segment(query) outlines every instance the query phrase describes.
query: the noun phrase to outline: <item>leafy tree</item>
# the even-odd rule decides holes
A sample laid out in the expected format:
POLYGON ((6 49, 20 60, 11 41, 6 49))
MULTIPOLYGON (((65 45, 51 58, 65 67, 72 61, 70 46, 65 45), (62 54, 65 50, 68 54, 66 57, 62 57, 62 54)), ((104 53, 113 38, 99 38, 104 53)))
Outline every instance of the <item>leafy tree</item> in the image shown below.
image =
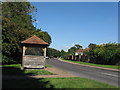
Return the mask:
POLYGON ((118 45, 114 43, 110 43, 102 45, 97 45, 97 48, 93 50, 90 51, 89 54, 91 61, 89 61, 93 63, 104 64, 115 64, 119 62, 118 58, 119 57, 118 50, 118 45), (117 58, 116 56, 117 54, 118 56, 117 58))
POLYGON ((38 29, 34 31, 34 35, 35 35, 39 37, 50 44, 51 42, 52 44, 51 37, 47 32, 43 32, 41 29, 38 29))
POLYGON ((81 48, 82 48, 82 46, 77 44, 75 45, 69 49, 68 48, 68 53, 72 54, 73 56, 75 53, 75 51, 81 48))
POLYGON ((93 50, 94 49, 96 48, 96 44, 90 43, 88 47, 93 50))
POLYGON ((69 53, 73 55, 74 55, 74 54, 76 50, 76 48, 74 47, 70 47, 72 48, 68 49, 68 53, 69 53))
POLYGON ((82 48, 82 46, 77 44, 75 44, 76 49, 78 49, 82 48))
POLYGON ((61 57, 63 57, 68 53, 63 50, 61 50, 60 53, 61 57))
POLYGON ((35 20, 32 15, 33 12, 37 9, 28 2, 3 2, 2 5, 2 48, 3 60, 3 64, 5 61, 5 63, 9 61, 10 64, 10 60, 12 63, 13 61, 17 63, 20 62, 21 54, 22 52, 20 44, 21 42, 22 41, 30 37, 34 34, 41 38, 50 44, 51 43, 51 39, 50 35, 46 32, 36 30, 36 28, 32 25, 34 24, 32 24, 35 20))
POLYGON ((52 57, 60 57, 60 51, 53 48, 47 48, 47 56, 52 57))

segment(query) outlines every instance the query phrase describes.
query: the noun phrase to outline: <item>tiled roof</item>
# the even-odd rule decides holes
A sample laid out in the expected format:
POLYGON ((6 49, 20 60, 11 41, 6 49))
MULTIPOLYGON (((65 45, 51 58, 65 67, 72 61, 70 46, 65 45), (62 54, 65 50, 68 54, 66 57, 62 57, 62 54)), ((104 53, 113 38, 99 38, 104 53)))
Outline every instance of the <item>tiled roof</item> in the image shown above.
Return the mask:
POLYGON ((74 52, 78 53, 89 52, 90 50, 90 48, 86 48, 84 49, 79 49, 74 52))
POLYGON ((79 49, 74 52, 78 53, 83 52, 83 49, 79 49))
POLYGON ((86 48, 85 47, 84 52, 89 52, 90 50, 90 48, 86 48))
POLYGON ((21 42, 21 43, 32 44, 39 44, 50 45, 48 43, 38 37, 34 35, 33 36, 21 42))

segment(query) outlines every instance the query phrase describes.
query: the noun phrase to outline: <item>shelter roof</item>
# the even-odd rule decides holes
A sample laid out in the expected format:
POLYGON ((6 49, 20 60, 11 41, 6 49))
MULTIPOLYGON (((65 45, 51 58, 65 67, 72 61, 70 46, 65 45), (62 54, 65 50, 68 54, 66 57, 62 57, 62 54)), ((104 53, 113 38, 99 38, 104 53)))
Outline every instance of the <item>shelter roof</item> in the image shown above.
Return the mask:
POLYGON ((33 36, 23 41, 21 41, 21 43, 28 44, 36 44, 49 45, 49 44, 40 38, 35 35, 33 35, 33 36))

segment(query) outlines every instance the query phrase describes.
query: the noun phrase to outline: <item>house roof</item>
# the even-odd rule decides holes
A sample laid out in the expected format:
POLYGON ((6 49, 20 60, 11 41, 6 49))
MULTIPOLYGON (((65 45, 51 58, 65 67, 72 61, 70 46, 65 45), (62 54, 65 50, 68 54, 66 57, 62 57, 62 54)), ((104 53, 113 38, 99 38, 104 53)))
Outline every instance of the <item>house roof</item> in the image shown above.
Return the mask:
POLYGON ((84 49, 79 49, 74 52, 78 53, 89 52, 90 50, 90 48, 86 48, 84 49))
POLYGON ((83 52, 83 49, 79 49, 74 52, 79 53, 83 52))
POLYGON ((23 41, 21 41, 21 43, 28 44, 38 44, 49 45, 49 44, 40 38, 34 35, 33 36, 23 41))
POLYGON ((85 47, 84 52, 89 52, 90 50, 90 48, 86 48, 85 47))

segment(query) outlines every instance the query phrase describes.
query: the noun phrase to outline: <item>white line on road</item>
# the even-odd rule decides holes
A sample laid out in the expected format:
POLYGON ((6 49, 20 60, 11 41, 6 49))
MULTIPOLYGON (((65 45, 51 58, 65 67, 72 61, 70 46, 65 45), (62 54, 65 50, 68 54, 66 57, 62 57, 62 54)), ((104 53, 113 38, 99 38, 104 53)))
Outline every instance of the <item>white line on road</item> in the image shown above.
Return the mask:
POLYGON ((107 73, 102 73, 110 76, 118 77, 118 75, 111 74, 107 73))

